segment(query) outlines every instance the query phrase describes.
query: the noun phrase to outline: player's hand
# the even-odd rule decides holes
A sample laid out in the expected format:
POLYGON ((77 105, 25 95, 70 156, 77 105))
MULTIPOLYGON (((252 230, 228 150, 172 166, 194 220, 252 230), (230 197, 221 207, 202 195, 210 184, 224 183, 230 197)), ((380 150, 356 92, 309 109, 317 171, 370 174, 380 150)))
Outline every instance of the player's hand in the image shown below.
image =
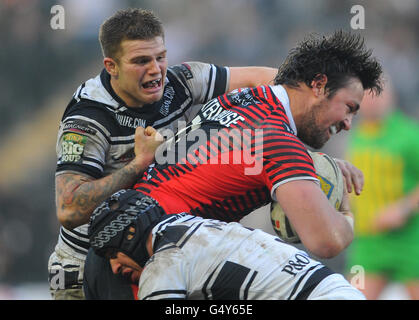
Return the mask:
MULTIPOLYGON (((347 189, 347 185, 346 182, 344 182, 343 187, 343 195, 340 207, 339 206, 339 211, 343 214, 349 223, 353 231, 354 227, 354 215, 351 213, 350 208, 349 194, 347 189)), ((346 180, 345 176, 344 179, 345 180, 346 180)))
POLYGON ((142 166, 148 166, 154 161, 155 153, 157 149, 164 140, 163 136, 159 133, 158 133, 156 129, 150 126, 145 128, 141 127, 137 127, 135 133, 135 146, 134 144, 135 160, 142 166))
POLYGON ((343 191, 343 195, 341 203, 339 209, 340 212, 350 212, 350 203, 348 190, 345 176, 344 178, 343 191))
POLYGON ((360 195, 362 191, 364 184, 364 176, 362 172, 362 171, 357 168, 352 164, 349 162, 345 160, 339 159, 334 158, 334 159, 340 168, 345 179, 347 191, 350 193, 352 192, 352 185, 354 189, 356 194, 356 195, 360 195))
POLYGON ((375 230, 381 232, 393 230, 404 226, 409 216, 410 210, 406 206, 406 205, 402 200, 389 206, 384 209, 378 213, 374 223, 375 230))

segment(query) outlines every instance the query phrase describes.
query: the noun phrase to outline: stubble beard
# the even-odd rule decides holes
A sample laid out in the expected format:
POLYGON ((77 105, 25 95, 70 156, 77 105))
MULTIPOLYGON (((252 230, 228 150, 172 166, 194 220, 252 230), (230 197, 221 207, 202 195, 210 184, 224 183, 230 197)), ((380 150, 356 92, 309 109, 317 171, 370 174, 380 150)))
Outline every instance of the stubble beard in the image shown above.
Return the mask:
POLYGON ((298 129, 298 133, 297 135, 300 140, 307 145, 315 149, 319 149, 323 147, 329 138, 327 130, 321 130, 317 122, 317 118, 316 113, 314 110, 318 110, 322 109, 322 106, 314 106, 310 113, 305 116, 302 120, 298 129))

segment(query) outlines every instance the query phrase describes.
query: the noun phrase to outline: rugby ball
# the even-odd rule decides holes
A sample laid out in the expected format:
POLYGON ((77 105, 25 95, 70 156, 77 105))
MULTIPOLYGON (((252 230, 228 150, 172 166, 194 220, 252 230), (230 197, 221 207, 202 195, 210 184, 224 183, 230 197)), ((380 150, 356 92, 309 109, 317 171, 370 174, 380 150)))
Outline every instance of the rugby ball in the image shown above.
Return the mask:
MULTIPOLYGON (((336 163, 333 158, 324 153, 308 151, 313 161, 317 176, 319 180, 321 188, 332 206, 338 210, 340 206, 343 197, 344 183, 342 172, 336 163)), ((270 212, 271 216, 271 222, 274 230, 279 237, 286 242, 291 243, 299 243, 301 242, 297 234, 279 204, 280 203, 274 201, 271 204, 270 212)))

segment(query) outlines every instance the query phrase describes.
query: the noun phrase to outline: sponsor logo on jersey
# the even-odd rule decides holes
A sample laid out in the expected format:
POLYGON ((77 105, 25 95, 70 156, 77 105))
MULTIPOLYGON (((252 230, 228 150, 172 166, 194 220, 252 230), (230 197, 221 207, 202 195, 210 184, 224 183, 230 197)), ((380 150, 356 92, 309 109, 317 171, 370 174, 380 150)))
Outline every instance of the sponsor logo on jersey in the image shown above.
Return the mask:
POLYGON ((166 116, 169 114, 169 109, 173 99, 175 95, 175 91, 173 87, 169 85, 166 85, 163 96, 163 102, 162 104, 159 112, 163 115, 166 116))
POLYGON ((250 88, 239 88, 241 89, 236 89, 229 93, 228 95, 234 104, 244 106, 248 106, 252 104, 258 104, 258 101, 255 100, 250 88))
POLYGON ((178 70, 180 70, 185 77, 185 78, 189 80, 193 78, 193 73, 191 72, 191 68, 188 64, 184 63, 183 63, 179 66, 178 70))
POLYGON ((296 253, 293 258, 288 260, 288 262, 285 266, 281 271, 285 272, 293 276, 296 276, 298 272, 304 269, 311 261, 309 257, 306 253, 296 253))
POLYGON ((142 127, 146 127, 146 120, 139 118, 135 118, 127 115, 115 114, 116 118, 119 124, 122 126, 133 128, 142 127))
POLYGON ((70 131, 73 132, 86 133, 91 135, 95 135, 96 134, 96 130, 90 127, 89 126, 88 122, 81 120, 71 120, 73 121, 66 122, 63 126, 63 131, 66 132, 70 131))
POLYGON ((215 121, 219 122, 223 126, 229 127, 233 124, 237 124, 237 122, 245 120, 246 119, 235 112, 229 110, 225 110, 220 104, 217 99, 214 99, 202 107, 201 112, 201 116, 205 119, 211 121, 215 121))
POLYGON ((61 162, 77 162, 81 161, 81 159, 87 139, 84 135, 68 132, 63 135, 61 146, 62 154, 61 158, 61 162))

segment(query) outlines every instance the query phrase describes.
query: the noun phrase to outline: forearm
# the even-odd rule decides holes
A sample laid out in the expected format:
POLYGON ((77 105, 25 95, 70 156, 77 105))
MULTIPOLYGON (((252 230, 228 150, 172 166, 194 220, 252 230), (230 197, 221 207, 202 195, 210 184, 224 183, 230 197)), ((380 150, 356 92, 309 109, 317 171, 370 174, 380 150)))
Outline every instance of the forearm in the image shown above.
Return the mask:
POLYGON ((306 248, 319 258, 328 259, 336 256, 349 246, 353 239, 354 234, 352 224, 350 221, 351 217, 347 217, 347 213, 336 212, 330 212, 327 218, 321 217, 314 223, 303 233, 300 236, 302 242, 306 247, 306 248))
POLYGON ((336 218, 338 218, 338 221, 335 226, 331 227, 337 229, 336 245, 335 250, 336 248, 335 254, 332 255, 332 257, 338 254, 349 246, 353 240, 354 236, 354 221, 353 214, 348 211, 344 212, 337 212, 336 218))
POLYGON ((56 181, 57 207, 57 215, 60 222, 66 228, 71 229, 84 224, 88 222, 93 211, 99 205, 112 194, 121 189, 132 187, 138 178, 144 171, 147 167, 145 164, 140 166, 133 161, 124 167, 105 177, 95 180, 91 180, 79 175, 69 174, 63 174, 57 177, 56 181))
POLYGON ((254 68, 256 74, 254 78, 253 79, 253 86, 269 85, 273 85, 274 83, 274 79, 279 69, 267 67, 251 67, 249 68, 254 68))
POLYGON ((342 251, 350 245, 353 240, 354 236, 354 216, 350 209, 349 199, 347 190, 344 184, 344 193, 339 210, 332 213, 334 221, 329 227, 331 230, 335 229, 336 237, 335 241, 336 245, 336 255, 342 251))
POLYGON ((320 258, 330 258, 335 256, 347 247, 353 239, 353 229, 343 213, 338 211, 330 204, 320 188, 314 183, 310 181, 296 180, 297 181, 288 182, 278 187, 276 191, 277 199, 300 238, 305 248, 320 258))
POLYGON ((230 67, 230 82, 228 92, 238 88, 249 87, 254 87, 262 85, 274 85, 274 79, 276 75, 278 70, 273 68, 267 67, 253 67, 230 67))

